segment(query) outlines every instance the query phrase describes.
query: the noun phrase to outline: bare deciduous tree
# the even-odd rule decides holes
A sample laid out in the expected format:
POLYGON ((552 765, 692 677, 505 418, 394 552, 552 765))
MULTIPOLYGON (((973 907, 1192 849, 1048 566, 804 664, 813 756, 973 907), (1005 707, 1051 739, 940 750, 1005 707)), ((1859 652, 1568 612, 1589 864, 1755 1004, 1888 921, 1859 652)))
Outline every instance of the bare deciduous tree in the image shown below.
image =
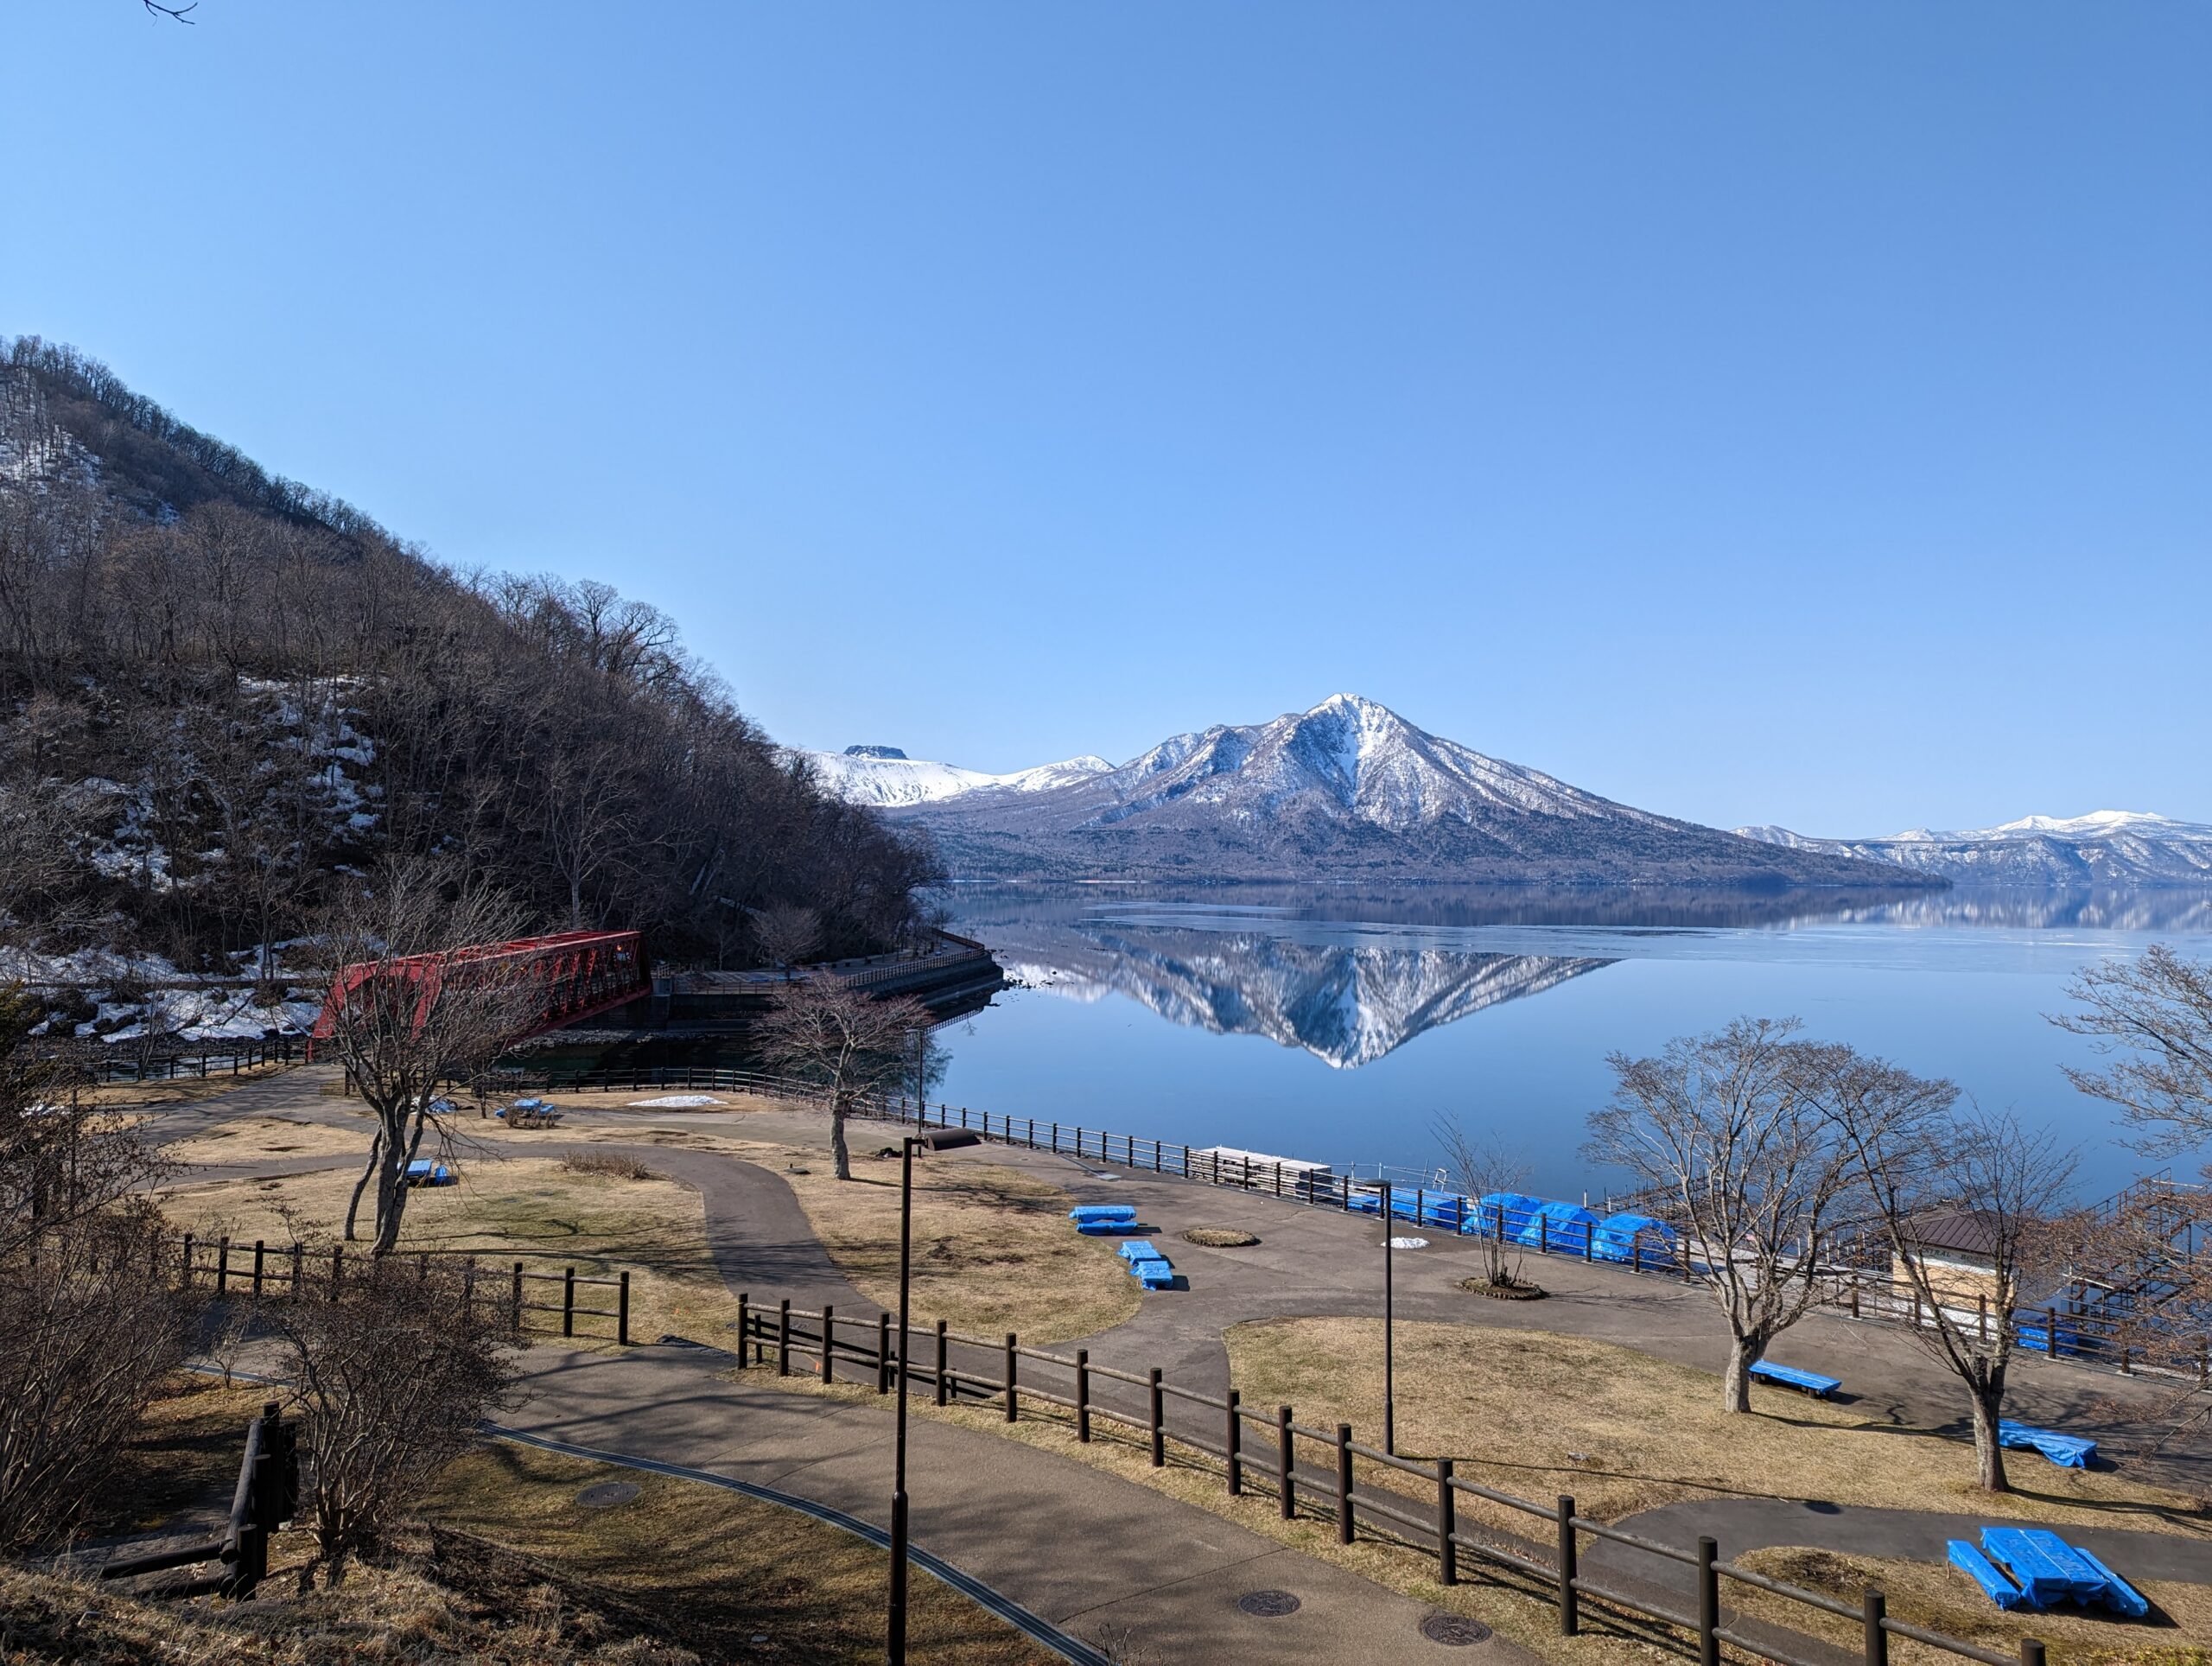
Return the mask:
POLYGON ((932 1022, 925 1006, 908 997, 873 998, 836 978, 818 976, 778 987, 771 1010, 760 1024, 756 1042, 764 1059, 822 1087, 830 1109, 833 1169, 839 1180, 851 1179, 845 1125, 848 1114, 858 1099, 897 1082, 906 1070, 912 1035, 932 1022))
POLYGON ((2101 1071, 2063 1067, 2076 1089, 2118 1105, 2126 1121, 2142 1131, 2145 1149, 2170 1155, 2212 1140, 2212 964, 2183 958, 2165 944, 2152 944, 2133 963, 2108 962, 2082 971, 2068 991, 2084 1010, 2054 1015, 2051 1021, 2071 1033, 2091 1038, 2097 1050, 2115 1061, 2101 1071))
POLYGON ((416 1269, 384 1261, 365 1277, 343 1288, 339 1300, 293 1302, 276 1310, 274 1321, 283 1351, 283 1369, 303 1412, 302 1456, 312 1478, 307 1507, 317 1537, 319 1564, 333 1587, 342 1581, 350 1558, 377 1554, 385 1535, 439 1471, 478 1440, 480 1421, 501 1403, 514 1378, 508 1333, 490 1294, 472 1291, 467 1269, 443 1261, 416 1269))
POLYGON ((822 938, 821 919, 815 910, 797 905, 779 904, 761 910, 753 920, 753 934, 761 953, 773 964, 788 970, 817 949, 822 938))
POLYGON ((1929 1082, 1880 1060, 1853 1057, 1827 1091, 1832 1114, 1899 1271, 1915 1295, 1915 1340, 1957 1377, 1968 1397, 1980 1485, 1990 1492, 2009 1491, 1999 1434, 2009 1366, 2018 1339, 2013 1308, 2047 1291, 2063 1274, 2068 1241, 2059 1215, 2075 1163, 2048 1133, 2027 1129, 2011 1115, 1974 1108, 1962 1116, 1948 1114, 1956 1092, 1947 1084, 1929 1082))
MULTIPOLYGON (((1432 1120, 1432 1130, 1445 1155, 1448 1182, 1472 1200, 1503 1192, 1516 1192, 1527 1180, 1527 1162, 1491 1136, 1470 1134, 1458 1117, 1441 1112, 1432 1120)), ((1517 1240, 1508 1239, 1502 1230, 1479 1236, 1486 1282, 1494 1288, 1507 1288, 1519 1285, 1522 1259, 1517 1240)))
POLYGON ((1637 1059, 1617 1052, 1608 1060, 1618 1078, 1612 1103, 1591 1116, 1588 1152, 1595 1160, 1630 1170, 1665 1199, 1685 1233, 1685 1251, 1701 1255, 1732 1340, 1723 1383, 1724 1407, 1733 1413, 1749 1410, 1749 1370, 1777 1337, 1803 1315, 1815 1297, 1814 1273, 1823 1239, 1833 1230, 1851 1187, 1852 1170, 1821 1098, 1840 1050, 1795 1039, 1799 1021, 1742 1018, 1705 1037, 1675 1038, 1658 1057, 1637 1059))
POLYGON ((397 1243, 408 1197, 407 1169, 434 1129, 442 1149, 449 1137, 436 1105, 439 1083, 479 1071, 523 1031, 533 1004, 531 992, 499 963, 446 960, 455 949, 511 938, 519 931, 519 916, 505 897, 480 888, 448 895, 445 874, 436 864, 402 858, 384 862, 366 883, 334 905, 322 943, 330 964, 342 970, 323 1011, 331 1030, 317 1046, 340 1062, 378 1121, 367 1162, 353 1195, 345 1236, 355 1237, 355 1215, 364 1192, 374 1184, 373 1254, 382 1256, 397 1243))

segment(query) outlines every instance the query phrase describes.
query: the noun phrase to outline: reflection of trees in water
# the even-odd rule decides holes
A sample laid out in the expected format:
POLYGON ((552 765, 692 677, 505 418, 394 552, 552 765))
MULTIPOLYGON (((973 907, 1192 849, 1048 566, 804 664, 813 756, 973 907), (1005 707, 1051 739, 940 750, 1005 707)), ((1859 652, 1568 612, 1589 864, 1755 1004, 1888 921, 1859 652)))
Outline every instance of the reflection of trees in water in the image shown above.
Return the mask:
POLYGON ((1263 932, 1055 924, 1032 919, 994 927, 989 941, 1010 975, 1068 995, 1093 1000, 1109 992, 1124 995, 1176 1023, 1223 1033, 1256 1033, 1309 1052, 1337 1068, 1354 1068, 1379 1059, 1421 1033, 1509 1000, 1537 993, 1612 962, 1604 959, 1302 943, 1263 932))

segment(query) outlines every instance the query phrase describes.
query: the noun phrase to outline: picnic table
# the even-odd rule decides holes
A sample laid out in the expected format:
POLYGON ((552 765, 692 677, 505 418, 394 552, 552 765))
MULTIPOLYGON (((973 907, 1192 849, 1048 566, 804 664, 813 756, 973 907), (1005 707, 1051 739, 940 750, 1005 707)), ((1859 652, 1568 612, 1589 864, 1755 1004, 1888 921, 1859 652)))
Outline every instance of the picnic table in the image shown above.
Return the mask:
POLYGON ((526 1098, 516 1101, 494 1114, 513 1128, 541 1129, 556 1126, 562 1116, 559 1108, 550 1102, 536 1098, 526 1098))
POLYGON ((2119 1591, 2111 1594, 2140 1603, 2142 1599, 2094 1558, 2073 1548, 2050 1529, 1986 1526, 1981 1534, 1981 1548, 1992 1558, 2002 1564, 2019 1587, 2028 1606, 2039 1609, 2056 1601, 2106 1602, 2107 1606, 2120 1606, 2107 1599, 2109 1589, 2117 1583, 2119 1591))
POLYGON ((2007 1448, 2036 1450, 2059 1467, 2085 1468, 2097 1449, 2096 1440, 2028 1426, 2006 1418, 1999 1421, 1999 1445, 2007 1448))

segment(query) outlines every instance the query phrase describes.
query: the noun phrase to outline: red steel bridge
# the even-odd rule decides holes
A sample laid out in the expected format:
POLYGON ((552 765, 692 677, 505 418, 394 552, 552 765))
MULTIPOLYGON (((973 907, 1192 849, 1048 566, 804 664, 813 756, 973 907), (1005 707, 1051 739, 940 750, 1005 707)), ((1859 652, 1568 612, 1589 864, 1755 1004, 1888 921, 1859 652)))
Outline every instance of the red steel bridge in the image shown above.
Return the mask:
POLYGON ((313 1030, 309 1046, 333 1035, 338 1014, 353 992, 375 979, 416 985, 416 1024, 418 1027, 447 983, 491 977, 516 980, 531 989, 534 1005, 527 1022, 512 1039, 516 1041, 600 1014, 650 994, 652 984, 639 932, 574 932, 467 946, 435 953, 348 964, 337 974, 313 1030))

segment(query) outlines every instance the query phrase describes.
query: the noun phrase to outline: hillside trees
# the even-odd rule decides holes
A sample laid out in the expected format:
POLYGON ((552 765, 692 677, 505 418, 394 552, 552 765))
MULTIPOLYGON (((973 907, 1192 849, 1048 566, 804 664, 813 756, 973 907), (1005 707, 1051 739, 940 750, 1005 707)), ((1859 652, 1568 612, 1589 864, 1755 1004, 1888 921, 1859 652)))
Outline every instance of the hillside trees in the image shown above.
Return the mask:
POLYGON ((489 883, 517 899, 533 925, 643 926, 658 954, 680 959, 762 958, 747 924, 779 906, 814 911, 828 954, 888 947, 914 923, 913 891, 935 874, 921 844, 824 794, 765 739, 683 647, 668 617, 596 582, 458 573, 435 564, 344 505, 277 478, 133 395, 99 366, 35 341, 16 341, 0 359, 0 445, 28 461, 0 490, 0 844, 47 853, 35 887, 0 878, 0 906, 17 926, 67 941, 73 926, 197 967, 304 930, 340 868, 369 868, 387 852, 438 855, 465 884, 489 883))

